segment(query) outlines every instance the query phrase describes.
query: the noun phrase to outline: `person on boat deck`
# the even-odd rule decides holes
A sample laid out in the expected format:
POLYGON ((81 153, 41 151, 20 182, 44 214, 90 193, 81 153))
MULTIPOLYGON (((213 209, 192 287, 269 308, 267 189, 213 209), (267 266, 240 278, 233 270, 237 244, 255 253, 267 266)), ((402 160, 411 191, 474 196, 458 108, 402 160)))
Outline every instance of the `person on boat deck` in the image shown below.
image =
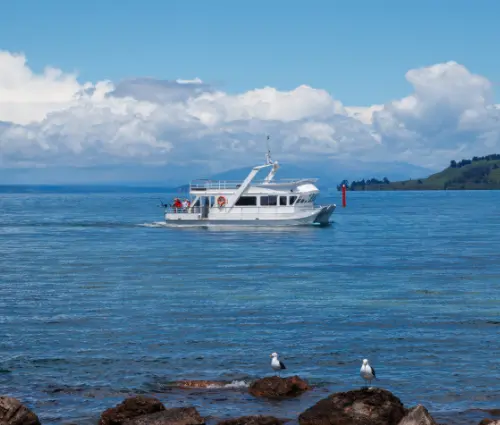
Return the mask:
POLYGON ((190 202, 186 199, 185 198, 182 204, 182 205, 184 209, 188 209, 190 205, 190 202))
POLYGON ((179 198, 175 198, 174 201, 174 205, 173 203, 174 208, 182 208, 182 204, 179 198))

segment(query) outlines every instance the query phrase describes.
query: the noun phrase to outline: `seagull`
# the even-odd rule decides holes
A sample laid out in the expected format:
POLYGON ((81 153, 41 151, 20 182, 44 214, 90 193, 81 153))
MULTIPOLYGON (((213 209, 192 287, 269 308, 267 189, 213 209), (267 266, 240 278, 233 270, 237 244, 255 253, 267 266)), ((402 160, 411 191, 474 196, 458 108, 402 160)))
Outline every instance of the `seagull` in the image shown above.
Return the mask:
POLYGON ((282 370, 286 369, 286 367, 283 362, 281 362, 278 358, 278 354, 275 352, 271 354, 272 361, 271 359, 271 366, 273 369, 275 371, 279 373, 280 370, 282 370))
POLYGON ((371 366, 369 364, 367 359, 364 359, 363 362, 362 366, 360 370, 360 375, 364 380, 369 382, 369 385, 371 385, 371 381, 376 378, 376 374, 375 369, 371 366))

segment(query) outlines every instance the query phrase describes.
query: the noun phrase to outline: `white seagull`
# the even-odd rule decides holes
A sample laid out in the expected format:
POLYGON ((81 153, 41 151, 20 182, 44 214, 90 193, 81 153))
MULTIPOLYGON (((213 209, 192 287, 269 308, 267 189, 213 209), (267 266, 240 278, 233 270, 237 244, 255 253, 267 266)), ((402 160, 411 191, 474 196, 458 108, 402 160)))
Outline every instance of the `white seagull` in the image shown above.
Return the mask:
POLYGON ((360 371, 360 375, 364 380, 369 382, 369 385, 371 385, 371 381, 376 378, 376 374, 375 369, 371 366, 369 364, 367 359, 364 359, 360 371))
POLYGON ((271 366, 275 372, 276 371, 279 375, 279 371, 286 369, 286 367, 283 362, 281 362, 278 358, 278 354, 275 352, 271 354, 272 361, 271 359, 271 366))

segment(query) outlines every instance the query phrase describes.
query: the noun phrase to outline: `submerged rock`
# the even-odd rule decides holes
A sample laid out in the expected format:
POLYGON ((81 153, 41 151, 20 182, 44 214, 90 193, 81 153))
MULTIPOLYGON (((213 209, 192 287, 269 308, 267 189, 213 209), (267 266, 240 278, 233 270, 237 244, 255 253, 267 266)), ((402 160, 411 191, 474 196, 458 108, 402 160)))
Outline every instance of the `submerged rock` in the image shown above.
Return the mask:
POLYGON ((162 411, 150 414, 142 415, 126 421, 125 420, 124 425, 203 425, 205 422, 198 412, 194 407, 184 407, 180 408, 172 408, 162 411))
POLYGON ((150 397, 140 396, 134 396, 126 399, 121 403, 114 407, 108 409, 102 413, 99 421, 99 425, 121 425, 126 421, 141 416, 163 411, 165 410, 165 406, 158 399, 150 397))
POLYGON ((14 398, 5 396, 0 396, 0 425, 40 425, 40 421, 35 413, 25 406, 18 400, 14 398))
POLYGON ((399 423, 398 425, 437 425, 437 424, 428 411, 423 405, 418 405, 408 411, 408 412, 399 423))
POLYGON ((398 425, 405 415, 406 411, 400 400, 390 392, 386 390, 375 388, 371 389, 365 388, 365 389, 336 393, 320 401, 299 415, 299 425, 398 425))
POLYGON ((229 383, 221 381, 198 380, 186 380, 182 381, 177 381, 176 386, 184 389, 188 389, 219 388, 223 387, 229 383))
POLYGON ((282 420, 272 416, 264 416, 258 415, 260 416, 247 416, 226 420, 221 421, 216 425, 281 425, 287 421, 282 420))
POLYGON ((249 388, 249 393, 257 397, 277 398, 298 396, 299 395, 310 389, 308 383, 304 380, 297 376, 282 378, 276 376, 256 380, 249 388))

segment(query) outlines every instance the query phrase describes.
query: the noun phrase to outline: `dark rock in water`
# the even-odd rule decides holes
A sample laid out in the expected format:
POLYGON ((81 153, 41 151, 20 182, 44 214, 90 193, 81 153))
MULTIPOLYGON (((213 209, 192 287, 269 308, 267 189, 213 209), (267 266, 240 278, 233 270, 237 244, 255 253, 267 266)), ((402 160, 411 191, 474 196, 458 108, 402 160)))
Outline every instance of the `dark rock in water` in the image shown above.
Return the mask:
POLYGON ((307 382, 296 376, 282 378, 276 376, 256 380, 249 388, 249 393, 257 397, 277 398, 298 396, 310 388, 307 382))
POLYGON ((218 425, 281 425, 286 421, 270 416, 245 416, 239 418, 231 419, 218 422, 218 425))
POLYGON ((194 407, 184 407, 182 408, 172 408, 162 411, 150 414, 139 416, 124 422, 123 425, 203 425, 205 422, 198 412, 194 407))
POLYGON ((299 415, 299 425, 397 425, 406 414, 406 410, 400 400, 390 392, 386 390, 377 388, 369 389, 364 389, 338 393, 333 394, 317 403, 299 415))
POLYGON ((437 425, 437 424, 428 411, 425 407, 421 405, 417 405, 417 406, 409 410, 408 412, 399 423, 399 425, 437 425))
MULTIPOLYGON (((488 418, 484 418, 486 419, 481 420, 478 425, 500 425, 500 420, 496 419, 488 418)), ((493 416, 498 417, 500 416, 500 409, 477 409, 481 411, 488 413, 493 416)))
POLYGON ((5 396, 0 396, 0 425, 40 425, 40 422, 36 414, 25 406, 18 400, 14 398, 5 396))
POLYGON ((102 413, 99 421, 99 425, 121 425, 126 421, 141 416, 163 411, 165 410, 165 406, 156 398, 141 396, 134 396, 126 399, 116 407, 108 409, 102 413))

